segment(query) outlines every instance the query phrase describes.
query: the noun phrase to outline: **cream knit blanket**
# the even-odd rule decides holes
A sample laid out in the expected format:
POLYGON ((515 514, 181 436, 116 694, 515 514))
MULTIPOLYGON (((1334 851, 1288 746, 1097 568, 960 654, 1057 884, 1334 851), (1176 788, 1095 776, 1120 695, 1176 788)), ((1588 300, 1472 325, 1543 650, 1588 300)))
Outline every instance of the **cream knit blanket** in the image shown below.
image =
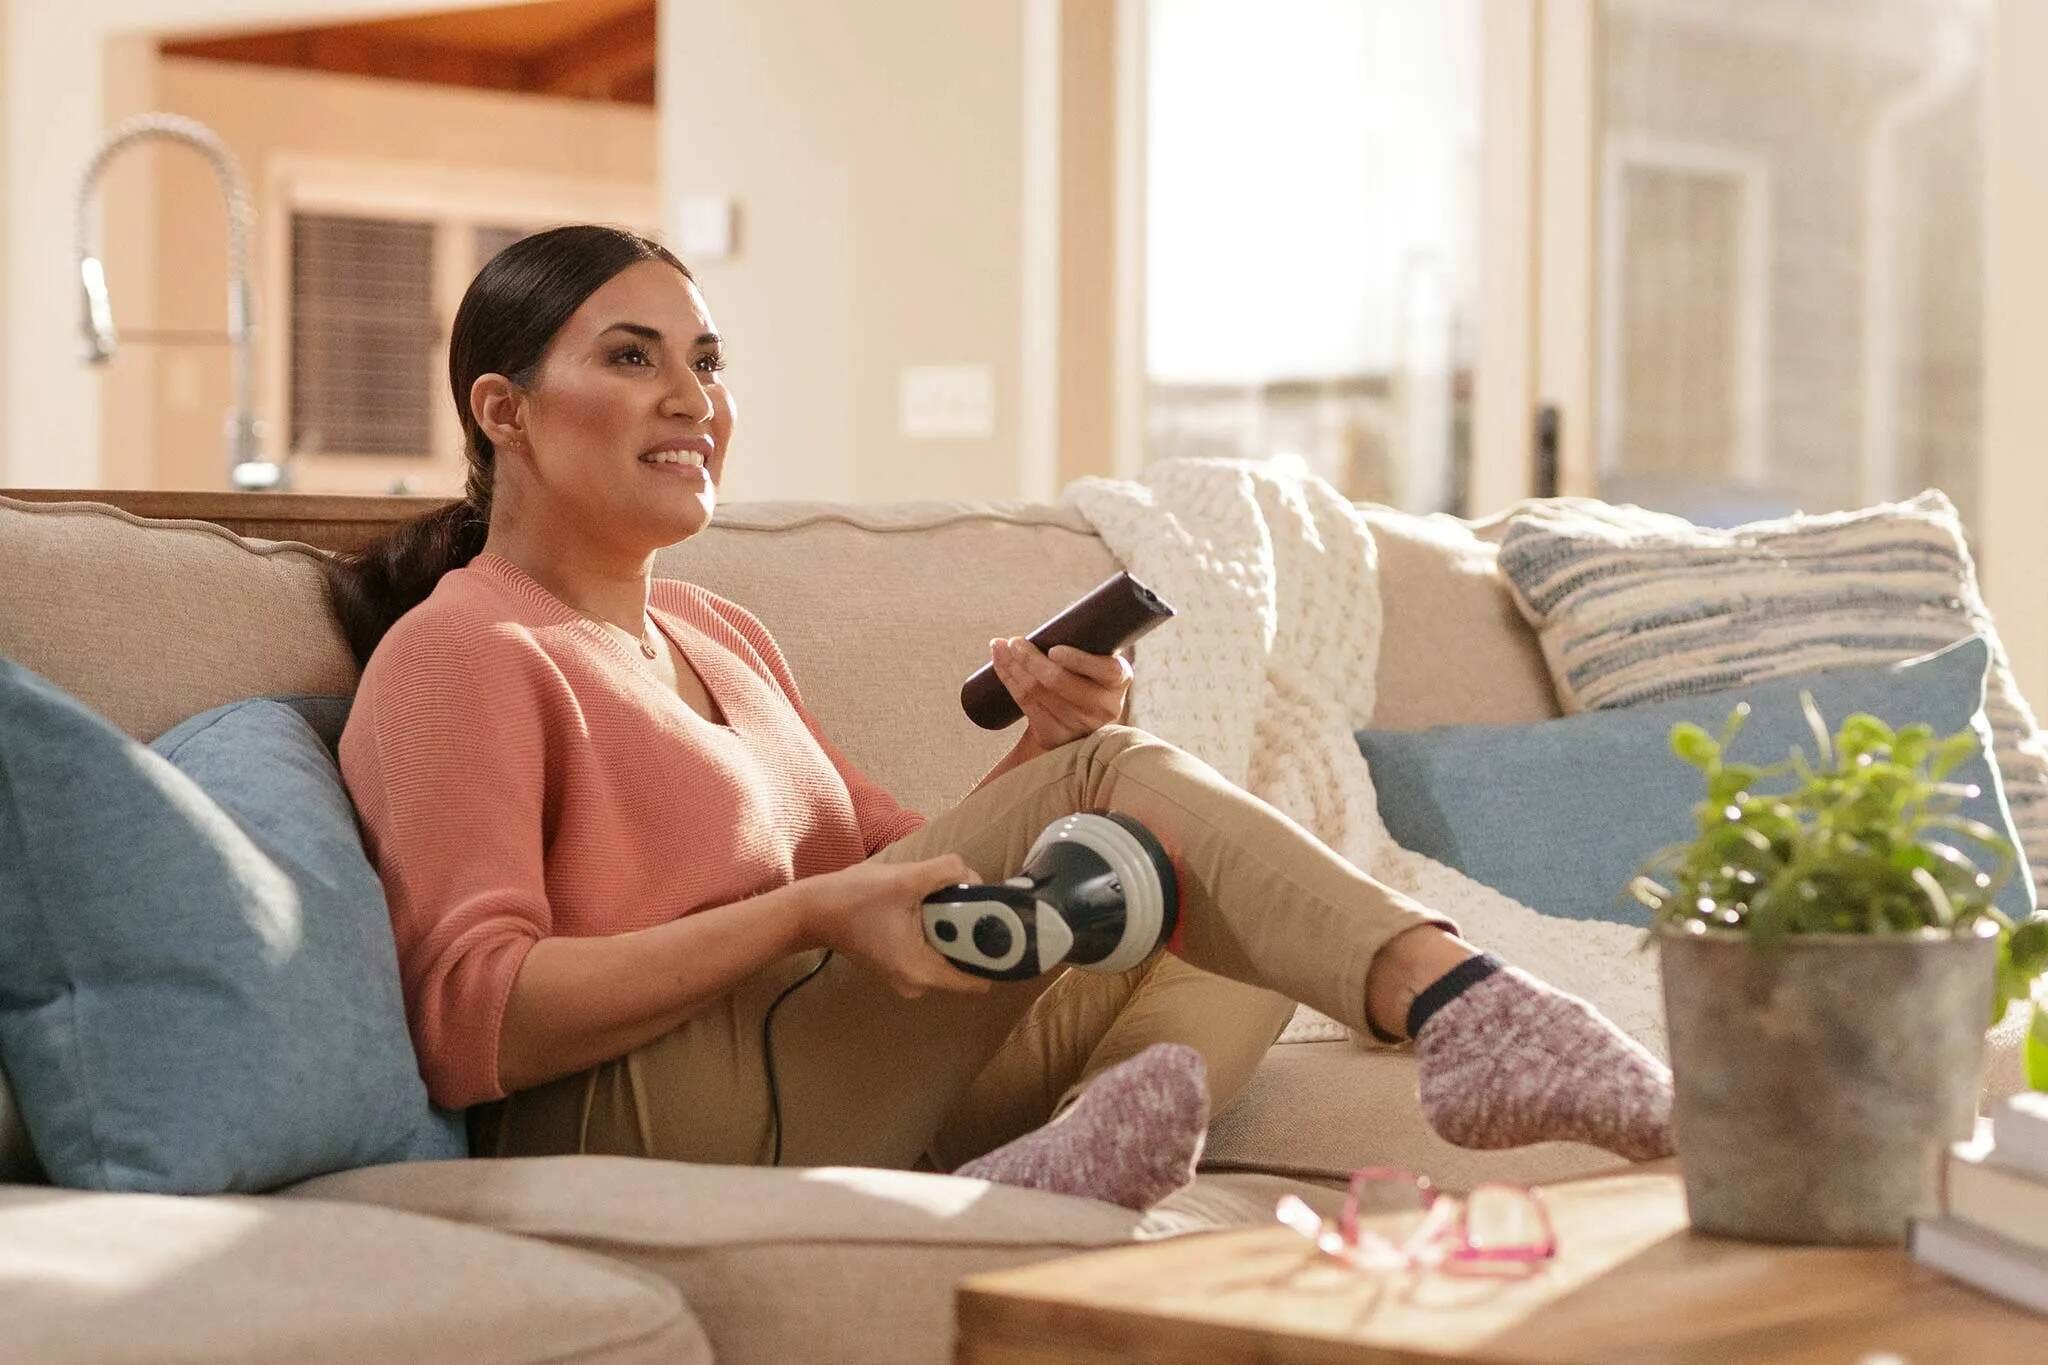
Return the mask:
MULTIPOLYGON (((1281 810, 1354 865, 1452 918, 1470 941, 1593 1003, 1661 1056, 1666 1051, 1654 953, 1636 951, 1642 932, 1630 926, 1547 917, 1391 840, 1379 815, 1373 781, 1353 735, 1373 717, 1382 618, 1376 547, 1368 525, 1351 503, 1294 457, 1271 461, 1175 459, 1149 466, 1140 482, 1086 477, 1069 484, 1060 499, 1083 514, 1122 565, 1175 608, 1177 617, 1132 648, 1142 659, 1131 692, 1131 723, 1204 759, 1226 778, 1281 810)), ((1304 1006, 1281 1041, 1344 1038, 1344 1027, 1304 1006)))

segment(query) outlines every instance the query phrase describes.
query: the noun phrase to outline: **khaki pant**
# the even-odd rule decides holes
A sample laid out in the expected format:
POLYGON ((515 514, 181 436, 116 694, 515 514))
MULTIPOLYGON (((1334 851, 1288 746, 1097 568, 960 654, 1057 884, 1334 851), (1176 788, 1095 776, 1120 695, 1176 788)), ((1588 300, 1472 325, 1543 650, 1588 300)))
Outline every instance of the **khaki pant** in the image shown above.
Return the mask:
MULTIPOLYGON (((1073 972, 998 985, 984 996, 935 992, 907 1001, 858 964, 837 956, 774 1013, 773 1054, 781 1108, 784 1164, 946 1169, 1041 1122, 1082 1079, 1153 1042, 1172 1039, 1200 1049, 1234 1094, 1297 1000, 1362 1029, 1369 965, 1388 939, 1419 924, 1453 925, 1355 868, 1278 809, 1234 786, 1199 758, 1131 726, 1112 725, 1011 770, 873 858, 891 864, 956 853, 991 882, 1015 875, 1044 827, 1076 811, 1112 809, 1143 822, 1173 857, 1181 886, 1178 962, 1161 954, 1120 977, 1073 972)), ((773 1143, 761 1021, 771 1002, 819 961, 816 949, 779 961, 668 1034, 620 1058, 516 1094, 472 1113, 478 1155, 621 1154, 708 1163, 759 1164, 769 1161, 773 1143)))

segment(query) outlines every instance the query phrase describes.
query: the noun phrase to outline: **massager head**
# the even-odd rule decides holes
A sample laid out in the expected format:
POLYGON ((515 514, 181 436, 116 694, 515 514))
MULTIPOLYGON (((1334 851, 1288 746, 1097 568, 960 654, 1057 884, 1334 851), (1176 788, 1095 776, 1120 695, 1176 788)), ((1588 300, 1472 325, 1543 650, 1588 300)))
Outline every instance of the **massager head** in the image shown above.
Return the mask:
POLYGON ((931 944, 963 970, 998 980, 1026 980, 1063 964, 1112 973, 1136 966, 1170 938, 1177 922, 1179 889, 1172 861, 1159 841, 1139 822, 1114 811, 1076 813, 1052 823, 1036 839, 1019 874, 998 885, 956 885, 929 894, 924 901, 925 933, 931 944))

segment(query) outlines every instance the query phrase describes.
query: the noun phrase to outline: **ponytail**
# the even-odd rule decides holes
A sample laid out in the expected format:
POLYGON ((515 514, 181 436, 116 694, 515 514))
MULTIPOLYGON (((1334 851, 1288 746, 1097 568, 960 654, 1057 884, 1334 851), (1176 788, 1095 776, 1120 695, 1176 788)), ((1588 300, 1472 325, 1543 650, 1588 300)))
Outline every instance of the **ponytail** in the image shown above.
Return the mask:
POLYGON ((379 642, 400 617, 427 598, 442 576, 469 563, 483 549, 489 525, 488 507, 481 509, 466 496, 407 523, 393 534, 357 552, 336 556, 326 562, 328 598, 359 669, 365 665, 379 642))

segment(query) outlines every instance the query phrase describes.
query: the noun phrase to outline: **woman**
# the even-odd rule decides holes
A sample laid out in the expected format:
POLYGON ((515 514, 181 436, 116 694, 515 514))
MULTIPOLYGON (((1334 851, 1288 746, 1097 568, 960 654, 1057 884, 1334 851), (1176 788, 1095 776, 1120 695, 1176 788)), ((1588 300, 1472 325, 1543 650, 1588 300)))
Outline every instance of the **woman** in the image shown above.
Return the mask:
MULTIPOLYGON (((1572 1137, 1640 1158, 1669 1151, 1669 1072, 1588 1006, 1476 951, 1445 920, 1368 877, 1283 815, 1178 748, 1115 721, 1130 681, 1121 658, 991 649, 1029 724, 1016 749, 952 810, 927 822, 859 773, 817 728, 773 639, 748 611, 689 583, 651 578, 655 552, 709 525, 735 422, 720 340, 692 275, 661 246, 611 228, 578 225, 515 242, 479 271, 453 323, 449 376, 467 440, 467 496, 342 565, 334 601, 365 674, 341 745, 342 769, 388 893, 411 1026, 429 1092, 440 1105, 473 1109, 478 1149, 496 1154, 604 1151, 699 1161, 928 1165, 942 1123, 1053 979, 996 985, 956 970, 923 940, 919 902, 940 886, 1014 875, 1040 830, 1077 809, 1124 810, 1159 836, 1184 874, 1178 957, 1196 968, 1307 1003, 1389 1041, 1415 1038, 1423 1110, 1449 1140, 1479 1147, 1572 1137)), ((1145 1206, 1189 1178, 1207 1115, 1200 1055, 1160 1045, 1100 1071, 1059 1119, 958 1169, 994 1179, 1145 1206)), ((1248 1031, 1262 1048, 1277 1022, 1265 1015, 1248 1031)))

